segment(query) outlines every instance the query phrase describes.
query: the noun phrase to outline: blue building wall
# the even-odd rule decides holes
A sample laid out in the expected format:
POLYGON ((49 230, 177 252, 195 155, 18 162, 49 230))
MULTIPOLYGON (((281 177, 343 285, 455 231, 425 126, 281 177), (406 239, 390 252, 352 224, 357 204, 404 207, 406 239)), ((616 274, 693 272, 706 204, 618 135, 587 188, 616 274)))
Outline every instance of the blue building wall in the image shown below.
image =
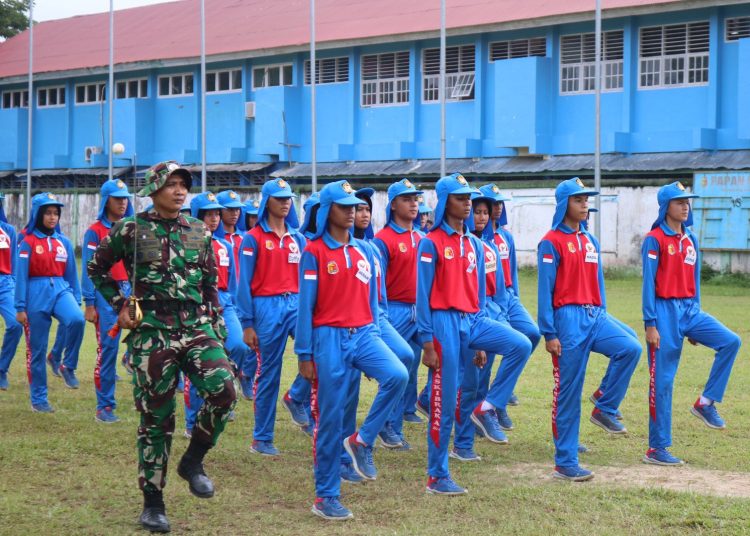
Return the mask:
MULTIPOLYGON (((750 149, 750 38, 726 43, 723 28, 727 17, 750 16, 750 5, 724 7, 604 20, 604 31, 620 29, 624 32, 624 88, 602 94, 602 151, 627 153, 735 149, 750 149), (709 84, 666 89, 640 89, 638 85, 639 59, 639 31, 642 27, 705 20, 710 22, 709 84)), ((452 158, 511 156, 521 152, 535 154, 586 154, 594 151, 594 94, 565 94, 560 92, 560 39, 563 35, 593 31, 593 23, 576 23, 503 32, 479 33, 449 39, 448 45, 474 44, 476 81, 473 100, 447 103, 447 157, 452 158), (545 36, 548 56, 488 61, 491 41, 545 36)), ((347 56, 349 60, 349 82, 317 85, 317 159, 323 161, 426 159, 440 157, 440 104, 422 102, 422 50, 439 46, 437 40, 418 40, 380 45, 365 45, 319 52, 319 58, 347 56), (410 99, 406 105, 361 107, 360 61, 364 54, 406 51, 410 54, 410 99)), ((241 68, 243 82, 241 91, 207 94, 207 158, 210 163, 310 161, 310 87, 302 83, 306 52, 209 64, 207 69, 241 68), (252 70, 257 66, 292 63, 294 80, 291 86, 252 88, 252 70), (256 102, 255 119, 245 119, 245 102, 256 102)), ((143 166, 166 158, 196 163, 200 158, 200 85, 198 64, 186 67, 123 73, 116 79, 149 78, 149 98, 114 100, 114 140, 125 144, 127 158, 116 159, 121 165, 135 154, 143 166), (162 74, 193 73, 194 91, 192 96, 158 97, 158 77, 162 74)), ((107 81, 101 75, 41 82, 34 87, 66 86, 67 105, 56 108, 34 108, 33 166, 37 168, 76 168, 106 165, 108 103, 74 104, 76 84, 107 81), (85 161, 85 146, 103 147, 105 152, 85 161)), ((0 109, 0 169, 23 169, 26 164, 26 109, 0 109)), ((22 83, 0 89, 22 89, 22 83)))

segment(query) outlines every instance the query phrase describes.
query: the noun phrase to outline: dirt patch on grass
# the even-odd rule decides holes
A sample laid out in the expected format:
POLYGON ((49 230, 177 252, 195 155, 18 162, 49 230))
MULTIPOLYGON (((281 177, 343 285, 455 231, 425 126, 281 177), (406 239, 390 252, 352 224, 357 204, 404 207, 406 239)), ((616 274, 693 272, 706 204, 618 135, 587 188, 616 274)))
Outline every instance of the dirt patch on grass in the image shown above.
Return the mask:
MULTIPOLYGON (((599 485, 618 485, 624 487, 649 488, 658 488, 666 490, 724 497, 750 498, 750 473, 720 471, 695 468, 688 465, 677 467, 666 467, 652 466, 643 464, 625 467, 588 466, 596 475, 592 483, 599 485)), ((529 476, 542 480, 553 480, 551 467, 539 464, 518 464, 503 468, 513 478, 528 480, 529 476)))

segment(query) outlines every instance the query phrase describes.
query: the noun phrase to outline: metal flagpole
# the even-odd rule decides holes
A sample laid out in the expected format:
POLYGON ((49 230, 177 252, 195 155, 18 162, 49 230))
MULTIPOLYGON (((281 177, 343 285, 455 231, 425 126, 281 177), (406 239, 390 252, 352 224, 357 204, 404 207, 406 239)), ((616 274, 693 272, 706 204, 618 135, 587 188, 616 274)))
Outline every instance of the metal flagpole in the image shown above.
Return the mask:
POLYGON ((440 177, 446 176, 446 110, 445 106, 446 100, 445 76, 446 66, 446 0, 441 0, 440 23, 440 68, 439 85, 440 107, 440 123, 441 127, 440 148, 440 177))
MULTIPOLYGON (((594 186, 597 191, 601 191, 601 44, 602 35, 601 26, 601 0, 596 0, 595 17, 595 143, 594 166, 594 186)), ((600 242, 602 241, 601 226, 602 215, 601 208, 601 196, 595 196, 595 206, 597 210, 595 217, 595 233, 600 242)))
POLYGON ((32 156, 33 124, 33 107, 34 103, 33 94, 33 0, 29 0, 29 61, 28 82, 27 115, 28 119, 27 132, 27 170, 26 193, 26 217, 30 219, 31 211, 31 190, 32 156))
POLYGON ((206 167, 206 57, 205 42, 206 38, 205 33, 205 0, 200 0, 200 16, 201 52, 201 63, 200 67, 201 81, 201 191, 205 192, 207 188, 206 167))
POLYGON ((114 23, 113 0, 110 0, 109 5, 109 62, 108 85, 107 93, 108 99, 109 118, 108 133, 108 177, 110 181, 113 177, 113 153, 112 149, 113 137, 113 110, 114 88, 114 23))
POLYGON ((310 0, 310 76, 311 98, 311 161, 312 171, 311 176, 312 188, 312 192, 317 192, 317 158, 316 145, 317 141, 316 134, 316 75, 317 71, 316 58, 315 12, 315 0, 310 0))

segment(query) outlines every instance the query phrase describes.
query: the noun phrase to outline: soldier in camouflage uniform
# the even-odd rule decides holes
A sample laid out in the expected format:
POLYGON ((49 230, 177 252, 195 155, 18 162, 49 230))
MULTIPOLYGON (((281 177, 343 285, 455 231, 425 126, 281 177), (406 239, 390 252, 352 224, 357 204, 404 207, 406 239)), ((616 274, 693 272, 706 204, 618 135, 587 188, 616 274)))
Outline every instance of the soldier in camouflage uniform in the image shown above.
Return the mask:
POLYGON ((175 423, 175 392, 178 372, 182 371, 197 388, 205 403, 197 417, 191 441, 177 469, 179 475, 189 482, 191 493, 202 498, 212 497, 214 491, 213 484, 205 474, 202 463, 206 453, 217 441, 235 404, 236 396, 231 368, 222 345, 226 332, 221 315, 217 286, 217 270, 209 234, 202 222, 179 213, 193 181, 190 172, 171 161, 155 165, 146 172, 145 185, 138 195, 151 197, 155 208, 136 214, 137 226, 133 217, 123 218, 102 241, 88 265, 89 276, 97 289, 119 314, 118 324, 132 331, 126 339, 133 371, 135 405, 141 416, 137 442, 139 455, 139 485, 144 494, 144 509, 139 520, 144 528, 159 532, 170 531, 161 493, 166 483, 167 465, 175 423), (134 241, 134 230, 137 230, 136 256, 137 264, 133 294, 140 302, 143 315, 141 322, 131 319, 126 299, 110 276, 111 267, 122 259, 132 281, 134 241))

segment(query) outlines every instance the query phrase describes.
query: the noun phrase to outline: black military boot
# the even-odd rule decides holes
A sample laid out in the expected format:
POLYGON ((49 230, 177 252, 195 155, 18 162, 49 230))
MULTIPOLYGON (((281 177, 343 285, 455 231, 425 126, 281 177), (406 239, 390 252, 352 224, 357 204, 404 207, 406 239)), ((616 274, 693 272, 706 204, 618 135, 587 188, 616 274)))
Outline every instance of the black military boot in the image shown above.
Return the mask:
POLYGON ((169 522, 166 516, 162 493, 161 491, 152 493, 144 492, 144 508, 139 518, 139 522, 143 528, 151 532, 166 533, 170 532, 170 527, 169 522))
POLYGON ((201 498, 211 498, 214 494, 214 486, 212 481, 206 474, 203 467, 203 460, 211 445, 198 441, 193 437, 177 468, 178 475, 189 483, 190 492, 195 496, 201 498))

